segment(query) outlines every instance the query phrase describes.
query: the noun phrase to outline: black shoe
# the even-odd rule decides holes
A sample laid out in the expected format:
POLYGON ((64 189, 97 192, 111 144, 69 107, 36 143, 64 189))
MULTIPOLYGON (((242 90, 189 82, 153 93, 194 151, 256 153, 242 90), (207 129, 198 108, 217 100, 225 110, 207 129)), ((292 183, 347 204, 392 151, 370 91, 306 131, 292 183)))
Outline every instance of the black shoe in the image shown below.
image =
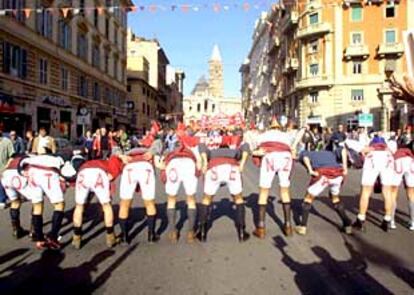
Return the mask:
POLYGON ((388 232, 390 229, 390 221, 383 220, 381 225, 381 229, 385 232, 388 232))
POLYGON ((250 239, 250 234, 245 231, 245 227, 243 225, 242 227, 238 227, 238 230, 237 228, 239 242, 244 242, 250 239))
POLYGON ((154 232, 148 232, 148 242, 151 243, 155 243, 159 241, 160 239, 160 237, 154 232))
POLYGON ((13 229, 13 233, 12 233, 14 238, 17 239, 19 239, 29 234, 29 231, 25 230, 21 227, 17 227, 19 228, 13 229))
POLYGON ((355 222, 354 222, 352 226, 356 229, 362 232, 366 232, 366 227, 365 229, 364 221, 361 221, 358 217, 355 222))

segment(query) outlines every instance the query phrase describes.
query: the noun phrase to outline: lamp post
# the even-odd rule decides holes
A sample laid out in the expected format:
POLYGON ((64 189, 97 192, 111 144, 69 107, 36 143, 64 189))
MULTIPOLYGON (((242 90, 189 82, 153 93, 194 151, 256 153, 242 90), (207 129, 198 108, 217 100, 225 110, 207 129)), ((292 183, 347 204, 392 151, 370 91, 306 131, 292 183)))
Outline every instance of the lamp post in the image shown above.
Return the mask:
POLYGON ((394 108, 393 95, 392 97, 393 92, 390 86, 390 79, 395 69, 395 61, 387 61, 384 69, 385 79, 383 84, 378 90, 379 97, 382 103, 382 125, 382 132, 386 132, 390 131, 391 127, 390 120, 391 122, 391 113, 394 108))

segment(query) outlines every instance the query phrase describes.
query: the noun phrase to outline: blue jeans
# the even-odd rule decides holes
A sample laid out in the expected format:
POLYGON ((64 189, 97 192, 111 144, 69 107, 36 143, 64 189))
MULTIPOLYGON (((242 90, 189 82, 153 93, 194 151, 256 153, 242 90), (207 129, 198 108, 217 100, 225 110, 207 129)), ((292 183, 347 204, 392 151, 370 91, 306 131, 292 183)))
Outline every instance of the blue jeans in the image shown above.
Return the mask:
POLYGON ((0 203, 6 203, 6 199, 7 199, 6 193, 3 186, 2 185, 0 181, 0 203))

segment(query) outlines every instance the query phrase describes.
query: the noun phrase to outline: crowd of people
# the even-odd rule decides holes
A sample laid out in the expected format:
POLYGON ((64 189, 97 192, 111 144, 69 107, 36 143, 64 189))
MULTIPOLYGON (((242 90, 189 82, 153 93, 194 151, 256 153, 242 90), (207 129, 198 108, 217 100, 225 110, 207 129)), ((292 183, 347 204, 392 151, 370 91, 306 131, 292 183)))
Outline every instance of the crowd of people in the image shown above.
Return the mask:
POLYGON ((129 138, 123 128, 115 132, 100 128, 93 134, 89 130, 79 141, 79 148, 70 160, 66 161, 56 154, 56 144, 43 128, 35 138, 30 132, 25 142, 17 137, 14 131, 9 132, 10 139, 0 135, 0 149, 1 193, 3 205, 8 198, 13 237, 20 238, 29 233, 20 225, 20 209, 23 198, 32 202, 32 213, 30 234, 38 249, 60 249, 59 234, 65 210, 65 193, 68 187, 74 187, 76 205, 73 216, 73 232, 72 245, 78 249, 82 247, 82 229, 84 206, 95 195, 103 209, 107 246, 112 247, 119 243, 129 244, 130 216, 133 197, 140 194, 144 202, 147 220, 149 242, 155 242, 159 240, 156 230, 157 207, 155 201, 158 170, 167 196, 168 238, 171 242, 177 242, 179 236, 176 226, 176 204, 179 190, 182 184, 186 195, 187 215, 186 239, 190 243, 197 239, 205 242, 211 223, 212 201, 221 186, 227 186, 235 205, 235 221, 238 240, 243 242, 251 238, 246 229, 242 176, 247 162, 251 160, 259 168, 258 199, 259 214, 253 235, 263 240, 266 236, 266 209, 274 177, 278 177, 284 222, 283 231, 287 237, 294 234, 306 235, 307 223, 313 200, 328 187, 333 207, 340 219, 343 232, 350 235, 354 229, 366 231, 365 220, 370 198, 376 186, 380 188, 384 199, 384 217, 381 227, 385 232, 396 227, 394 218, 399 188, 404 181, 410 208, 410 230, 414 230, 414 157, 412 150, 412 128, 407 126, 403 131, 387 134, 369 131, 363 128, 346 132, 342 124, 336 130, 305 127, 298 130, 291 121, 285 127, 274 117, 266 128, 258 128, 253 124, 245 128, 228 126, 224 127, 204 129, 179 123, 175 128, 162 128, 156 121, 142 139, 129 138), (307 170, 311 178, 302 206, 300 223, 295 227, 291 220, 291 173, 295 161, 302 163, 307 170), (361 190, 358 216, 353 223, 348 216, 340 195, 349 168, 362 169, 361 190), (53 205, 52 226, 49 235, 43 234, 43 204, 46 199, 53 205), (203 196, 201 200, 196 199, 200 175, 203 181, 203 196), (117 219, 112 209, 112 201, 119 196, 119 211, 117 219), (117 234, 114 227, 116 219, 121 233, 117 234), (115 190, 115 182, 119 178, 119 190, 115 190))

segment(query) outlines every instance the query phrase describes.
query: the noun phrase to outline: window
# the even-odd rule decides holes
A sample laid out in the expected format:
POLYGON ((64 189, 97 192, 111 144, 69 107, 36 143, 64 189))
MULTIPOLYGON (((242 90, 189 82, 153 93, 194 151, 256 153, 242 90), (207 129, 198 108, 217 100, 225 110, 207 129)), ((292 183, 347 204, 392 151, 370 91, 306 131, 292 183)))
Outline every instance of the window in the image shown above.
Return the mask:
POLYGON ((310 67, 310 75, 313 76, 317 76, 319 72, 319 65, 317 64, 311 64, 310 67))
POLYGON ((82 97, 87 97, 88 95, 88 89, 87 80, 85 76, 81 75, 79 78, 79 82, 78 95, 82 97))
POLYGON ((113 76, 116 80, 118 76, 118 58, 115 58, 114 56, 113 67, 113 76))
POLYGON ((110 50, 106 49, 104 51, 104 69, 105 73, 108 73, 109 69, 109 51, 110 50))
POLYGON ((71 28, 70 23, 65 20, 62 17, 59 21, 58 25, 59 45, 63 48, 67 50, 70 50, 71 48, 71 36, 72 36, 71 32, 71 28))
POLYGON ((208 108, 208 102, 206 99, 204 102, 204 111, 207 112, 208 108))
POLYGON ((79 14, 83 16, 85 15, 85 0, 80 0, 79 5, 80 11, 79 9, 79 14))
POLYGON ((387 30, 385 33, 385 39, 387 40, 385 40, 387 44, 392 44, 396 43, 396 34, 395 30, 387 30))
POLYGON ((352 101, 363 101, 364 99, 364 94, 363 89, 355 89, 351 90, 351 97, 352 101))
POLYGON ((362 44, 362 34, 360 33, 352 33, 352 44, 354 45, 358 45, 362 44))
POLYGON ((99 21, 98 10, 96 7, 94 10, 94 25, 97 29, 98 27, 99 21))
POLYGON ((114 31, 113 36, 114 40, 113 40, 115 45, 119 44, 118 43, 118 31, 117 26, 114 26, 114 31))
POLYGON ((100 49, 99 44, 94 44, 93 50, 92 53, 92 65, 97 68, 100 69, 100 49))
POLYGON ((127 92, 131 92, 132 90, 131 85, 128 84, 127 87, 127 92))
POLYGON ((353 74, 361 74, 362 72, 362 62, 358 61, 354 62, 353 63, 353 74))
POLYGON ((147 104, 147 116, 150 116, 150 106, 151 105, 147 104))
POLYGON ((214 114, 215 110, 215 104, 212 104, 212 111, 214 114))
POLYGON ((41 58, 40 60, 39 58, 39 83, 42 84, 47 84, 48 82, 48 61, 45 59, 41 58))
POLYGON ((352 6, 351 11, 351 19, 353 22, 357 22, 362 21, 362 7, 360 6, 352 6))
POLYGON ((309 17, 309 21, 310 25, 313 25, 319 23, 319 17, 318 13, 312 13, 314 14, 310 14, 309 17))
POLYGON ((53 18, 52 11, 48 9, 45 7, 40 7, 40 13, 36 13, 37 31, 38 33, 47 38, 52 39, 53 31, 53 18))
POLYGON ((88 40, 86 34, 83 32, 79 32, 78 36, 77 53, 78 57, 86 61, 88 60, 88 40))
POLYGON ((18 21, 21 22, 25 22, 26 18, 26 17, 25 13, 23 9, 27 7, 26 6, 25 0, 4 0, 3 2, 2 9, 6 10, 6 15, 8 15, 14 18, 18 21))
POLYGON ((68 79, 68 75, 69 77, 68 71, 65 67, 61 67, 61 88, 63 91, 67 91, 68 89, 68 84, 69 86, 68 79))
POLYGON ((27 77, 27 51, 20 47, 3 41, 3 72, 19 78, 24 79, 27 77))
POLYGON ((93 99, 96 101, 100 101, 100 88, 98 82, 94 82, 93 93, 93 99))
POLYGON ((109 19, 107 16, 105 19, 105 35, 108 40, 109 38, 109 34, 110 24, 109 19))
POLYGON ((145 101, 142 105, 142 113, 145 114, 146 110, 146 106, 145 101))
POLYGON ((311 40, 309 43, 309 52, 312 53, 316 53, 318 50, 318 39, 314 39, 316 40, 311 40))
POLYGON ((396 8, 394 4, 388 4, 385 9, 385 14, 386 18, 394 18, 396 14, 396 8))
POLYGON ((199 102, 197 105, 197 112, 200 112, 201 110, 201 105, 199 102))
POLYGON ((309 102, 313 104, 318 103, 318 92, 311 92, 309 95, 309 102))

